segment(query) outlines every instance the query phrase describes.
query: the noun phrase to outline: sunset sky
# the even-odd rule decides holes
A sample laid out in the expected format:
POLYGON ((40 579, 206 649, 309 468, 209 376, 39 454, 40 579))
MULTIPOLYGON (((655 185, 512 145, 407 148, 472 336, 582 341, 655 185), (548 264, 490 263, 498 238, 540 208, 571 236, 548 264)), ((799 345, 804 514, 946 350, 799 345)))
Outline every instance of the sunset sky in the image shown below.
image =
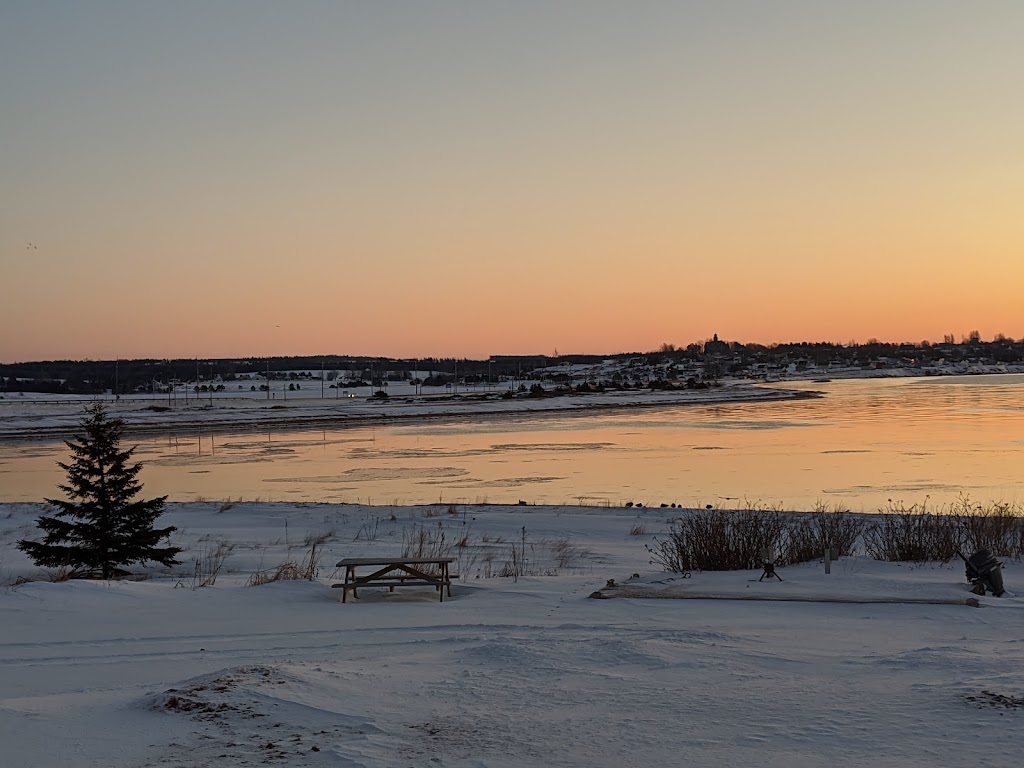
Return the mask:
POLYGON ((718 336, 748 342, 942 339, 943 334, 1024 337, 1024 5, 1020 2, 555 2, 179 2, 0 2, 0 360, 329 354, 484 357, 491 354, 641 351, 718 336))

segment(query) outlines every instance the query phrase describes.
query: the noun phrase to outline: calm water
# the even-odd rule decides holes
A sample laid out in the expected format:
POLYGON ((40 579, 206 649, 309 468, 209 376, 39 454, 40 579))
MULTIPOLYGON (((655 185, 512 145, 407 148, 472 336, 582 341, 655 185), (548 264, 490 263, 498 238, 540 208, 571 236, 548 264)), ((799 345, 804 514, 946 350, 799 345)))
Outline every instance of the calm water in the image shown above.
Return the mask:
MULTIPOLYGON (((670 408, 629 413, 492 419, 330 431, 216 434, 184 433, 138 442, 146 495, 168 495, 176 501, 235 499, 282 501, 365 502, 381 505, 444 502, 619 504, 626 502, 730 505, 747 501, 803 509, 819 501, 871 512, 889 500, 943 505, 966 493, 978 501, 1024 501, 1024 375, 790 383, 787 387, 821 391, 826 397, 794 402, 670 408)), ((63 475, 55 462, 67 456, 62 444, 0 446, 0 501, 35 501, 53 494, 63 475)))

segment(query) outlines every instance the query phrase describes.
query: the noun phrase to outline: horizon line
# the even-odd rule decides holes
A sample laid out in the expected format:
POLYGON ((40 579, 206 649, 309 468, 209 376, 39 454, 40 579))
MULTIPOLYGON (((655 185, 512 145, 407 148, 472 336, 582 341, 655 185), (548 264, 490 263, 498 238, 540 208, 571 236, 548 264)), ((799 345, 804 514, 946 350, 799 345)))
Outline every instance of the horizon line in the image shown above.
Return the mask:
POLYGON ((616 357, 634 355, 638 356, 687 351, 690 346, 697 345, 702 346, 715 341, 728 345, 755 346, 770 349, 788 346, 802 346, 807 345, 852 348, 864 346, 911 346, 917 348, 928 346, 958 346, 970 344, 1024 343, 1024 338, 1016 339, 998 333, 988 342, 974 332, 956 341, 947 340, 935 341, 927 339, 916 341, 887 341, 872 337, 863 343, 853 340, 842 342, 823 340, 779 341, 766 343, 719 339, 717 334, 700 341, 693 341, 681 346, 665 341, 660 348, 643 351, 635 350, 612 352, 559 352, 555 349, 554 354, 537 352, 512 354, 494 353, 482 357, 442 355, 394 356, 375 354, 342 354, 338 353, 247 355, 231 355, 215 357, 164 357, 158 356, 99 358, 58 358, 27 360, 0 360, 0 365, 27 365, 47 363, 108 363, 121 361, 134 362, 147 360, 166 361, 265 360, 303 358, 333 358, 395 360, 460 360, 483 362, 497 358, 536 358, 557 359, 573 357, 616 357))

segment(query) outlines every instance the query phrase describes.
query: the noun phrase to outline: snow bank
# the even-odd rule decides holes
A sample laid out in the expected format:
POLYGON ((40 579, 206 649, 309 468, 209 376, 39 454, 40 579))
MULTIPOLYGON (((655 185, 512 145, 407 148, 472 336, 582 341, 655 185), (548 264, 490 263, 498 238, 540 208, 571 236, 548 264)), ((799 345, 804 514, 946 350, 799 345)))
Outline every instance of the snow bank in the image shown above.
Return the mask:
MULTIPOLYGON (((1024 613, 1021 598, 982 598, 980 610, 960 605, 587 598, 612 578, 621 590, 808 598, 889 596, 943 600, 969 598, 961 565, 889 565, 860 558, 841 558, 826 577, 820 562, 780 570, 784 582, 757 582, 759 571, 681 576, 652 572, 643 545, 668 522, 645 519, 651 534, 630 535, 637 513, 620 509, 534 507, 394 508, 253 504, 171 504, 165 522, 180 527, 175 542, 187 547, 181 565, 136 582, 32 582, 0 589, 0 736, 4 766, 100 768, 272 765, 479 768, 522 766, 824 766, 1017 765, 1024 690, 1024 613), (359 600, 340 604, 333 565, 341 557, 400 553, 404 531, 421 527, 469 536, 453 598, 439 603, 433 590, 396 592, 361 590, 359 600), (332 531, 318 579, 245 587, 252 572, 304 554, 308 535, 332 531), (213 586, 197 587, 193 577, 207 545, 221 539, 234 545, 213 586), (487 564, 499 566, 524 529, 531 568, 516 578, 487 577, 487 564), (574 555, 559 563, 568 541, 574 555)), ((7 580, 42 575, 13 548, 18 537, 31 533, 37 505, 0 505, 0 568, 7 580)), ((1006 587, 1023 592, 1024 569, 1014 562, 1006 566, 1006 587)))

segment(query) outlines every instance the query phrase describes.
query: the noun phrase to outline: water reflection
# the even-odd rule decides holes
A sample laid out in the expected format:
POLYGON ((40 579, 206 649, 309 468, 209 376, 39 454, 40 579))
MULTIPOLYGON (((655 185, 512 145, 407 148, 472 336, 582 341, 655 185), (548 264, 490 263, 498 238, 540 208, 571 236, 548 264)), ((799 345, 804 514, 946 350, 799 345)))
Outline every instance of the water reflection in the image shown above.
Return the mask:
MULTIPOLYGON (((705 505, 753 501, 807 509, 819 501, 872 511, 891 499, 946 504, 964 492, 981 501, 1020 499, 1019 467, 1024 465, 1024 380, 1023 376, 812 382, 786 386, 824 392, 823 398, 781 402, 670 408, 630 412, 436 422, 333 431, 214 434, 195 432, 139 442, 137 457, 146 464, 142 477, 149 495, 168 494, 172 500, 244 498, 279 501, 369 502, 373 504, 458 502, 621 503, 705 505)), ((0 500, 36 500, 55 494, 62 475, 55 461, 66 458, 64 444, 0 446, 0 500)))

